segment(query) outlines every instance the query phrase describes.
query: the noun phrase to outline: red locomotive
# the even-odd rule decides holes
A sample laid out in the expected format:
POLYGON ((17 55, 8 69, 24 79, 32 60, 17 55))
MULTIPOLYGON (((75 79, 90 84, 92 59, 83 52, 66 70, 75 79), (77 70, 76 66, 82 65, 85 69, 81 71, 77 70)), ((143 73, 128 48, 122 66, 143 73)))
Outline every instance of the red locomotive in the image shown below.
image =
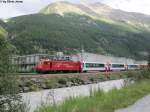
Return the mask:
POLYGON ((81 64, 78 60, 77 62, 71 61, 56 60, 43 60, 39 62, 39 63, 35 68, 36 71, 40 73, 55 72, 81 72, 82 68, 81 70, 81 64))

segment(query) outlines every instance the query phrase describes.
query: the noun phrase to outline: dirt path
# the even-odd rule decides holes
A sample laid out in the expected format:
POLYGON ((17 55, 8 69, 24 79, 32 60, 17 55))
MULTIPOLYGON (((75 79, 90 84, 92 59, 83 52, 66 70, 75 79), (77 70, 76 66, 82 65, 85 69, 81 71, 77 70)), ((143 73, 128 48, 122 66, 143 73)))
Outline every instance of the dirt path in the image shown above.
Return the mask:
POLYGON ((134 104, 124 109, 119 109, 114 112, 150 112, 150 94, 146 96, 139 100, 134 104))

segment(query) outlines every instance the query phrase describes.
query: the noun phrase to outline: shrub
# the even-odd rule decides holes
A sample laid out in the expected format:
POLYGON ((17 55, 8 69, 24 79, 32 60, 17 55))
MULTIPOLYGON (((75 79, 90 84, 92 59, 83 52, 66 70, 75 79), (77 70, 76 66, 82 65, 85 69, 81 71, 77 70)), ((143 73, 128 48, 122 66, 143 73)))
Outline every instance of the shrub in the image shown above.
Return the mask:
POLYGON ((79 77, 73 77, 75 78, 71 78, 70 81, 74 83, 80 84, 84 84, 84 80, 83 80, 79 77))
POLYGON ((104 81, 108 79, 107 78, 105 75, 100 75, 99 78, 100 81, 104 81))
POLYGON ((110 80, 114 80, 119 79, 120 76, 117 74, 111 74, 109 77, 110 80))
POLYGON ((144 78, 150 78, 150 69, 142 71, 142 74, 144 78))
POLYGON ((44 82, 47 89, 52 89, 57 87, 57 79, 45 79, 44 82))
POLYGON ((61 84, 65 85, 67 83, 67 79, 63 78, 62 79, 58 79, 58 83, 61 84))

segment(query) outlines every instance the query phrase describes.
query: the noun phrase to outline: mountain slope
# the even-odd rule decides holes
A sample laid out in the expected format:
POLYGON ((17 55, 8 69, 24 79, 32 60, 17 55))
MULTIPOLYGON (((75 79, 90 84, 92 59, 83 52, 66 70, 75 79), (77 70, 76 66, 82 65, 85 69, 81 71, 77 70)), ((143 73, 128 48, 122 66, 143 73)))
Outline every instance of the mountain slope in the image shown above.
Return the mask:
POLYGON ((114 20, 129 21, 133 22, 146 24, 150 24, 150 16, 139 13, 127 12, 121 10, 115 9, 112 8, 106 5, 99 3, 95 3, 93 4, 89 4, 88 7, 93 11, 101 16, 103 16, 114 20))
MULTIPOLYGON (((36 14, 28 15, 19 17, 11 18, 7 24, 7 29, 9 33, 9 38, 11 38, 12 42, 16 47, 19 50, 20 54, 25 54, 41 52, 45 53, 49 51, 63 51, 66 53, 80 52, 81 47, 84 47, 85 51, 104 54, 112 54, 116 56, 120 56, 131 57, 141 59, 145 58, 144 54, 149 50, 150 46, 150 40, 149 35, 150 37, 149 29, 145 26, 143 24, 149 25, 146 20, 144 23, 140 22, 138 18, 133 21, 129 18, 123 19, 116 17, 116 19, 112 19, 108 15, 107 17, 101 14, 97 13, 93 7, 100 8, 105 10, 109 8, 108 6, 98 4, 96 5, 77 5, 64 2, 60 2, 58 3, 54 3, 41 10, 40 13, 36 14)), ((142 20, 147 19, 143 17, 142 20)), ((137 15, 134 12, 133 14, 137 15)), ((112 8, 109 9, 113 10, 112 8)), ((129 12, 124 12, 127 13, 129 12)))
POLYGON ((49 5, 40 11, 40 13, 47 14, 58 14, 63 15, 64 13, 68 13, 68 11, 74 13, 83 14, 87 14, 83 11, 81 11, 83 10, 79 8, 75 6, 75 5, 68 2, 55 2, 57 3, 53 3, 49 5))
POLYGON ((7 33, 5 29, 3 29, 7 26, 6 25, 1 19, 0 21, 0 37, 6 37, 7 35, 7 33))

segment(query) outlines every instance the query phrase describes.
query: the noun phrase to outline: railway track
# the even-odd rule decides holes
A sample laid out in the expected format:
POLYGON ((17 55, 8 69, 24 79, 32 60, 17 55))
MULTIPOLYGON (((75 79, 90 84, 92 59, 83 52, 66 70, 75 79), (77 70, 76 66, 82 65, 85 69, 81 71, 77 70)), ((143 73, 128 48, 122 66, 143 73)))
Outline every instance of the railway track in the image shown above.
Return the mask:
MULTIPOLYGON (((124 73, 129 71, 114 71, 112 72, 94 72, 80 73, 57 73, 45 74, 31 73, 20 73, 18 74, 20 78, 21 77, 30 77, 34 78, 35 76, 35 78, 42 77, 50 77, 65 76, 89 76, 94 75, 92 76, 97 75, 101 75, 99 74, 104 75, 118 73, 124 73)), ((137 71, 133 71, 131 72, 135 72, 137 71)))
POLYGON ((86 73, 57 73, 53 74, 55 73, 51 74, 44 74, 30 73, 25 74, 27 73, 23 73, 19 74, 19 77, 48 77, 61 76, 78 76, 83 75, 81 76, 86 75, 86 76, 89 75, 96 75, 101 73, 103 72, 90 72, 86 73))

